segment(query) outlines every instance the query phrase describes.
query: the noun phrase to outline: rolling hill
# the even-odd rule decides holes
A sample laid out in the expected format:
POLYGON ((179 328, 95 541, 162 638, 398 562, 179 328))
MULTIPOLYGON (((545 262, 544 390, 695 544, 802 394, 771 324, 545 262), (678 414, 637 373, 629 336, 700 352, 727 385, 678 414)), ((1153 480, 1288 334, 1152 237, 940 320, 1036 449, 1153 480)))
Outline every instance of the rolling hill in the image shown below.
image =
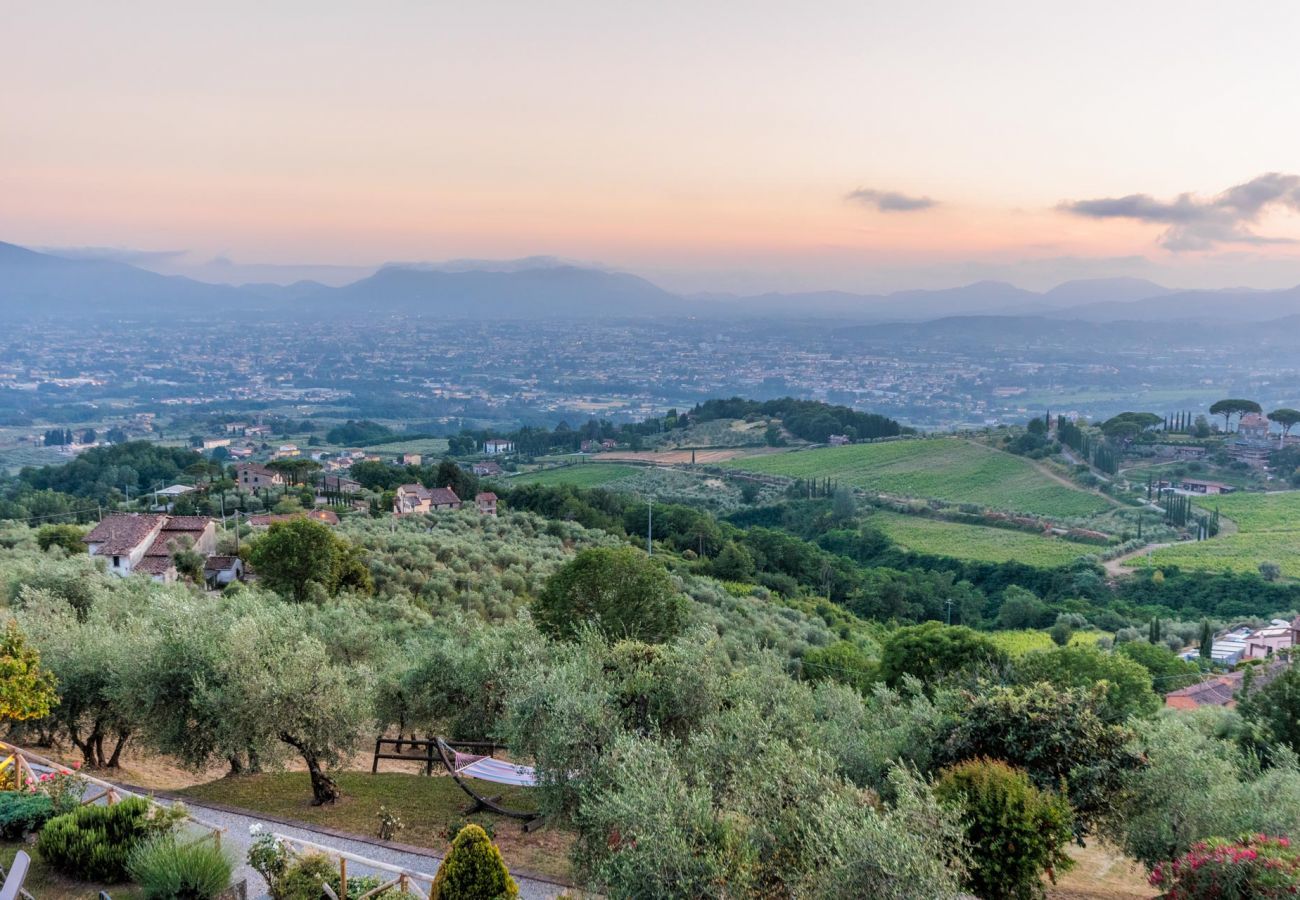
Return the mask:
POLYGON ((1025 459, 954 437, 832 447, 727 461, 721 465, 761 473, 807 478, 827 478, 860 488, 900 496, 937 499, 955 503, 970 503, 989 508, 1052 517, 1086 516, 1108 509, 1109 503, 1094 494, 1061 484, 1041 472, 1025 459))

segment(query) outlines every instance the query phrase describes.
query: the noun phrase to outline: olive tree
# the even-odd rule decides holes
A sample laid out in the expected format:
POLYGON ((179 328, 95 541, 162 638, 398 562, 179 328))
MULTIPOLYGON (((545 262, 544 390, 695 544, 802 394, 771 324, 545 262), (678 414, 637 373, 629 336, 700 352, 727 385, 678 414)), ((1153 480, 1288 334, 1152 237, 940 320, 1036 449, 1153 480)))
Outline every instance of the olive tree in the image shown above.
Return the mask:
POLYGON ((58 686, 58 702, 51 711, 52 725, 63 730, 81 753, 87 766, 117 768, 125 745, 140 726, 142 715, 124 681, 150 638, 146 618, 130 605, 134 597, 127 592, 111 593, 82 614, 64 598, 48 590, 25 587, 20 590, 18 618, 58 686))

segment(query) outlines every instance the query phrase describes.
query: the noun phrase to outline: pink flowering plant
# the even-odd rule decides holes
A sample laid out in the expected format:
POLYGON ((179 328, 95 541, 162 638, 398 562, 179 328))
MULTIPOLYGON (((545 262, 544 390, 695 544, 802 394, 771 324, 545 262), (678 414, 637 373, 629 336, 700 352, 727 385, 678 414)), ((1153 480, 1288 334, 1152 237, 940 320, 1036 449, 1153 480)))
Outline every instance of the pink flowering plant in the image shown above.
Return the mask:
POLYGON ((1221 900, 1267 900, 1300 895, 1300 851, 1292 847, 1289 838, 1257 834, 1236 839, 1214 838, 1196 843, 1181 858, 1158 864, 1150 875, 1150 884, 1163 890, 1161 900, 1195 900, 1212 897, 1221 900))
POLYGON ((51 798, 54 815, 62 815, 78 808, 87 792, 88 782, 73 770, 64 772, 51 772, 40 775, 38 783, 31 786, 32 790, 42 792, 51 798))

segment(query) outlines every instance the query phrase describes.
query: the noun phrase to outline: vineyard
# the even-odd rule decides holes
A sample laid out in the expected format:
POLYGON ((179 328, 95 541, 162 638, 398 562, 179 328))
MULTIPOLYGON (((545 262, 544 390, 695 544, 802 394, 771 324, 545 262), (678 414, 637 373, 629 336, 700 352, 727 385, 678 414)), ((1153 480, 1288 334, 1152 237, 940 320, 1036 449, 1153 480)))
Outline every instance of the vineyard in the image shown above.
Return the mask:
POLYGON ((1239 531, 1205 541, 1181 543, 1155 551, 1148 560, 1144 557, 1134 559, 1129 565, 1177 566, 1188 569, 1217 571, 1258 572, 1261 563, 1276 563, 1285 577, 1300 578, 1300 491, 1265 494, 1237 494, 1200 500, 1199 505, 1211 512, 1217 507, 1223 517, 1235 523, 1239 531))
MULTIPOLYGON (((1027 653, 1052 649, 1055 645, 1047 631, 1031 629, 1000 630, 989 633, 989 638, 1004 651, 1014 657, 1023 655, 1027 653)), ((1109 636, 1104 632, 1095 630, 1075 631, 1070 640, 1070 646, 1080 646, 1095 647, 1101 638, 1109 636)))
POLYGON ((1007 529, 958 523, 882 511, 870 515, 870 524, 878 528, 897 544, 908 550, 923 554, 948 556, 966 560, 997 563, 1015 561, 1034 566, 1048 568, 1067 564, 1083 555, 1097 552, 1097 548, 1060 539, 1007 529))
POLYGON ((728 461, 724 465, 749 471, 800 478, 830 478, 844 484, 895 495, 928 498, 1051 517, 1081 517, 1105 511, 1111 507, 1103 498, 1057 482, 1038 470, 1029 461, 960 439, 948 438, 843 446, 728 461))

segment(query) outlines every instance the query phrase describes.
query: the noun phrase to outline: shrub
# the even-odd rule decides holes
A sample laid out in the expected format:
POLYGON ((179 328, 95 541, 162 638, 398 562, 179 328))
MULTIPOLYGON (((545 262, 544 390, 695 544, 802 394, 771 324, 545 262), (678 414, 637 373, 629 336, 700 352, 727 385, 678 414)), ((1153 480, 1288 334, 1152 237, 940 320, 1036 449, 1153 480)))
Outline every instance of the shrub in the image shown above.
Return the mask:
POLYGON ((180 845, 172 834, 156 835, 136 846, 129 859, 127 869, 132 879, 140 885, 146 900, 211 900, 229 886, 234 866, 229 857, 217 846, 207 841, 180 845))
POLYGON ((1221 900, 1267 900, 1271 898, 1291 897, 1300 892, 1300 854, 1285 837, 1270 837, 1261 834, 1232 841, 1219 837, 1194 844, 1190 851, 1178 859, 1157 865, 1150 876, 1150 884, 1162 889, 1161 900, 1195 900, 1212 896, 1221 900))
POLYGON ((476 825, 482 829, 489 839, 495 840, 495 823, 489 819, 479 823, 473 822, 467 819, 457 818, 450 821, 442 833, 448 843, 452 844, 463 829, 471 825, 476 825))
POLYGON ((1068 803, 1059 795, 1038 790, 1025 773, 999 761, 978 758, 943 770, 936 784, 935 793, 943 801, 960 808, 971 856, 966 886, 985 900, 1022 900, 1044 895, 1040 878, 1045 871, 1053 880, 1056 869, 1066 870, 1072 862, 1062 849, 1072 837, 1071 815, 1068 803))
MULTIPOLYGON (((271 896, 277 900, 323 900, 322 885, 328 883, 337 890, 340 879, 337 867, 325 854, 316 853, 306 855, 289 864, 275 884, 269 886, 271 896)), ((349 894, 353 892, 349 884, 349 894)))
POLYGON ((151 816, 150 804, 142 798, 131 798, 110 806, 84 806, 70 813, 50 819, 41 830, 37 845, 39 856, 54 868, 70 877, 85 881, 116 883, 126 879, 128 859, 138 844, 157 830, 158 826, 151 816))
POLYGON ((43 793, 5 791, 0 794, 0 838, 9 841, 21 840, 27 833, 37 831, 50 819, 54 816, 54 804, 50 797, 43 793))
POLYGON ((499 850, 492 842, 482 828, 476 825, 468 825, 457 835, 450 852, 439 867, 433 883, 430 900, 498 900, 518 897, 518 886, 509 874, 499 850))

